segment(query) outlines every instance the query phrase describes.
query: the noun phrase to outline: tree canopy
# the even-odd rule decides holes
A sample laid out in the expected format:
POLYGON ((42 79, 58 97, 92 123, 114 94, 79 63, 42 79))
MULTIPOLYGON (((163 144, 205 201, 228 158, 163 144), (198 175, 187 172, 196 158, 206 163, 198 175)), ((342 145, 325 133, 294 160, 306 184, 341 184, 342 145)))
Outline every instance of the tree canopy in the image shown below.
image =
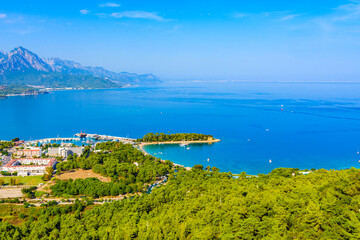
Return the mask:
POLYGON ((195 133, 177 133, 173 134, 157 133, 149 133, 144 136, 144 137, 137 140, 137 141, 142 142, 160 142, 179 141, 202 141, 213 140, 213 136, 212 135, 208 135, 195 133))
POLYGON ((86 207, 78 202, 76 206, 48 206, 38 211, 28 210, 21 225, 13 225, 6 221, 0 222, 0 239, 49 239, 53 238, 70 239, 76 238, 87 239, 245 239, 360 239, 360 170, 354 169, 336 171, 318 170, 305 176, 295 169, 279 169, 268 174, 255 177, 242 173, 241 177, 235 178, 229 173, 201 169, 197 167, 189 171, 180 168, 170 173, 168 184, 154 189, 152 193, 125 200, 90 207, 86 207))
POLYGON ((78 179, 74 181, 57 180, 55 185, 51 187, 52 191, 55 196, 70 195, 84 195, 93 197, 114 196, 121 194, 139 192, 146 190, 145 186, 155 181, 158 177, 166 175, 172 167, 171 161, 163 161, 150 155, 145 155, 131 145, 118 142, 106 142, 97 144, 96 148, 97 152, 92 152, 87 147, 81 156, 74 155, 70 155, 67 160, 58 164, 57 168, 59 172, 68 170, 79 169, 91 169, 95 172, 103 176, 111 178, 111 183, 103 183, 96 179, 78 179))

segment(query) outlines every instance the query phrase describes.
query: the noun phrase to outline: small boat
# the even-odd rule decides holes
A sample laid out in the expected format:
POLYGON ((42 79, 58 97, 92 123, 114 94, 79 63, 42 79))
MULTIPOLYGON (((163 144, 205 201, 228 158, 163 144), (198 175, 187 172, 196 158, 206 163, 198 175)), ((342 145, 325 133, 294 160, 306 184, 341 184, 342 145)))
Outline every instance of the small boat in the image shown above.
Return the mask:
POLYGON ((207 161, 208 162, 211 160, 208 158, 207 161))
POLYGON ((189 147, 185 148, 188 150, 191 148, 189 147))
POLYGON ((76 134, 74 135, 81 138, 85 138, 87 135, 85 132, 84 134, 81 130, 81 133, 76 134))
POLYGON ((93 139, 98 140, 100 140, 101 137, 99 135, 95 134, 93 137, 93 139))
POLYGON ((272 163, 272 161, 273 160, 269 159, 269 163, 272 163))
POLYGON ((187 146, 187 144, 186 143, 182 143, 178 146, 183 147, 187 146))

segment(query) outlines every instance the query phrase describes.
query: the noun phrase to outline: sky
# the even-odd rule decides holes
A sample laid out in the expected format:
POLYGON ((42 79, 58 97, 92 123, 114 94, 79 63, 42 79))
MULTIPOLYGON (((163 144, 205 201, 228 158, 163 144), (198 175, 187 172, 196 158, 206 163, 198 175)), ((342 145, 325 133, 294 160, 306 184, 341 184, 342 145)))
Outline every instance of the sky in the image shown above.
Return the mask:
POLYGON ((8 51, 20 45, 44 57, 59 57, 63 59, 75 61, 87 66, 101 66, 116 72, 124 71, 140 73, 153 73, 165 79, 272 81, 360 81, 360 1, 338 0, 303 0, 283 1, 269 0, 265 1, 189 0, 176 1, 164 0, 121 0, 117 1, 81 0, 31 0, 0 0, 0 50, 8 51))

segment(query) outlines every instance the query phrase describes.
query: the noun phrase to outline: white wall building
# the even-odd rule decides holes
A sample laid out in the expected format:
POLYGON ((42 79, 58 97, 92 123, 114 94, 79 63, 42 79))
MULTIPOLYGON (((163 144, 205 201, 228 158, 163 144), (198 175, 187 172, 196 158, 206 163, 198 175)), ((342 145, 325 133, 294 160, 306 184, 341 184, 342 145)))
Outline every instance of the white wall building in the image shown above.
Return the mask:
POLYGON ((83 153, 84 149, 83 147, 60 147, 58 148, 49 148, 48 151, 48 156, 55 157, 60 156, 65 158, 76 153, 77 155, 81 155, 83 153))
POLYGON ((51 167, 55 168, 57 162, 55 158, 20 158, 18 159, 13 159, 3 166, 2 169, 4 171, 13 173, 14 172, 18 172, 18 174, 23 176, 26 175, 33 174, 35 175, 40 174, 44 174, 46 170, 47 167, 51 167))
POLYGON ((41 148, 27 148, 25 149, 20 149, 16 152, 17 156, 33 157, 36 156, 40 157, 42 153, 41 148))

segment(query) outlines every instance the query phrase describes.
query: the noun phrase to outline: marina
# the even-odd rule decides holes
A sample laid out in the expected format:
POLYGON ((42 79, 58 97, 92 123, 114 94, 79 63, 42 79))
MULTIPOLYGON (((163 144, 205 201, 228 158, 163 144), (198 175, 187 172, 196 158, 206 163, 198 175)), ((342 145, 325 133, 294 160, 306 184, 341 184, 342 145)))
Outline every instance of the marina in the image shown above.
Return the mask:
POLYGON ((34 140, 28 141, 27 140, 26 145, 30 146, 38 144, 54 144, 54 143, 58 144, 67 143, 74 144, 79 146, 84 145, 89 145, 93 144, 97 142, 114 141, 126 143, 130 144, 134 144, 134 143, 136 139, 122 137, 110 136, 106 135, 90 134, 83 135, 83 133, 79 133, 81 134, 75 134, 74 137, 63 137, 49 138, 34 140), (84 137, 79 137, 79 135, 81 135, 84 137))

